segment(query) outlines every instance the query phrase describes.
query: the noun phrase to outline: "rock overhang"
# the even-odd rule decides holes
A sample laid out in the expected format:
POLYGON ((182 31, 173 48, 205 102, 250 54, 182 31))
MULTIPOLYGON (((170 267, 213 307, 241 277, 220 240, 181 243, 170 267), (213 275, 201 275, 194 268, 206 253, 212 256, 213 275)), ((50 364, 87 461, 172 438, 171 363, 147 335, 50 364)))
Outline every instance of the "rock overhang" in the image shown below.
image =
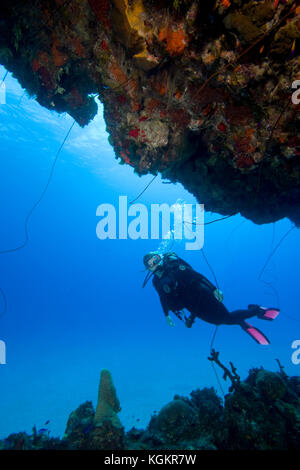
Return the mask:
POLYGON ((292 83, 300 79, 300 12, 298 3, 290 0, 269 1, 213 0, 205 2, 186 0, 164 1, 144 0, 42 0, 34 2, 3 0, 0 9, 0 61, 41 105, 57 112, 67 112, 83 127, 98 113, 93 95, 97 94, 104 106, 104 115, 110 142, 120 163, 131 165, 137 174, 158 173, 172 182, 179 182, 210 210, 225 215, 239 213, 259 224, 288 217, 299 226, 300 220, 300 105, 292 101, 292 83))

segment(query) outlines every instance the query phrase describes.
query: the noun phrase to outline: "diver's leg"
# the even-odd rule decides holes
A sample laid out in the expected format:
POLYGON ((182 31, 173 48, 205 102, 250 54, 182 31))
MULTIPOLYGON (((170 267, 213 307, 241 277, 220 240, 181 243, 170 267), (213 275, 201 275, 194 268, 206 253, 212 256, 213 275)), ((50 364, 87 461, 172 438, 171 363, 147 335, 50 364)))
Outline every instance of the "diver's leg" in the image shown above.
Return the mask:
POLYGON ((256 316, 257 318, 266 320, 271 321, 277 317, 279 313, 279 309, 262 307, 258 305, 250 304, 247 310, 245 309, 237 310, 230 312, 229 316, 225 317, 223 323, 226 324, 238 324, 242 321, 256 316))
POLYGON ((266 336, 257 328, 245 321, 247 319, 256 316, 256 317, 270 320, 271 319, 273 320, 277 316, 279 312, 275 309, 265 309, 256 305, 249 305, 247 310, 237 310, 230 313, 229 318, 227 317, 226 324, 237 324, 259 344, 262 345, 268 345, 271 343, 266 336), (273 317, 273 312, 277 314, 273 318, 269 318, 268 312, 272 312, 271 316, 273 317), (266 317, 263 315, 267 315, 266 317))
POLYGON ((210 302, 206 302, 201 310, 202 311, 192 312, 194 320, 197 317, 207 322, 215 325, 228 324, 233 324, 237 322, 232 320, 231 315, 225 305, 214 298, 210 302))
POLYGON ((242 322, 247 319, 258 315, 258 313, 257 309, 240 309, 231 312, 227 315, 226 316, 222 322, 222 323, 232 325, 236 324, 240 324, 242 322))
POLYGON ((271 307, 272 308, 268 308, 257 305, 250 304, 248 307, 248 310, 252 310, 255 311, 258 318, 263 320, 272 321, 276 319, 280 312, 280 309, 271 307))
POLYGON ((252 326, 252 325, 245 321, 241 321, 240 325, 245 332, 251 336, 251 338, 255 340, 258 344, 263 345, 268 345, 271 343, 270 342, 266 336, 257 328, 252 326))
POLYGON ((276 309, 264 309, 256 305, 250 305, 247 310, 236 310, 227 314, 223 316, 222 324, 233 325, 238 325, 248 334, 260 345, 268 345, 271 343, 266 336, 257 328, 245 321, 247 319, 255 316, 259 318, 268 319, 262 316, 264 311, 275 311, 276 309))

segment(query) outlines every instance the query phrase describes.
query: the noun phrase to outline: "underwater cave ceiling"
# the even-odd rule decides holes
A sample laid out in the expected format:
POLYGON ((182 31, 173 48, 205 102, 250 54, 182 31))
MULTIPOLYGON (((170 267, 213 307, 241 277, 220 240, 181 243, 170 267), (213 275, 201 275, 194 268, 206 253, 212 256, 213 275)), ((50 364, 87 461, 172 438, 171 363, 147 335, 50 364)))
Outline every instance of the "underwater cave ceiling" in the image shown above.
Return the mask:
POLYGON ((97 114, 96 94, 104 105, 104 115, 110 142, 120 163, 131 165, 139 175, 159 173, 173 183, 180 182, 207 210, 226 215, 240 213, 258 224, 272 222, 287 216, 300 226, 300 105, 292 102, 292 83, 300 79, 300 1, 284 0, 261 1, 219 0, 192 1, 188 0, 34 0, 2 0, 0 8, 0 61, 18 80, 23 88, 43 106, 58 113, 67 112, 83 127, 97 114))

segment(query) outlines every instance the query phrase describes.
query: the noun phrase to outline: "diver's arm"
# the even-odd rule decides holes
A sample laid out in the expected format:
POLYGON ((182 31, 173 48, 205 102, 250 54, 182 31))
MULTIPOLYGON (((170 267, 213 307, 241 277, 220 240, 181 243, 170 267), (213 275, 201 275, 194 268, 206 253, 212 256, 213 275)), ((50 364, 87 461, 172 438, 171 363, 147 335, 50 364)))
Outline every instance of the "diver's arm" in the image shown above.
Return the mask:
POLYGON ((219 302, 223 302, 224 296, 222 291, 218 288, 203 275, 200 273, 192 269, 192 270, 188 271, 188 275, 190 276, 190 279, 198 282, 200 288, 204 288, 209 290, 219 302))
POLYGON ((169 315, 167 315, 166 318, 167 322, 169 326, 174 327, 175 325, 173 321, 169 315))
POLYGON ((213 291, 216 289, 216 286, 209 281, 205 276, 199 273, 197 273, 199 277, 200 282, 207 286, 207 287, 213 291))
POLYGON ((212 292, 214 296, 219 302, 223 302, 223 300, 224 296, 222 291, 209 281, 206 277, 199 273, 197 273, 200 277, 201 278, 200 281, 202 285, 204 285, 209 288, 212 292))
POLYGON ((169 315, 170 307, 169 309, 168 303, 166 298, 163 294, 159 294, 161 305, 167 322, 169 326, 174 326, 174 323, 169 315))

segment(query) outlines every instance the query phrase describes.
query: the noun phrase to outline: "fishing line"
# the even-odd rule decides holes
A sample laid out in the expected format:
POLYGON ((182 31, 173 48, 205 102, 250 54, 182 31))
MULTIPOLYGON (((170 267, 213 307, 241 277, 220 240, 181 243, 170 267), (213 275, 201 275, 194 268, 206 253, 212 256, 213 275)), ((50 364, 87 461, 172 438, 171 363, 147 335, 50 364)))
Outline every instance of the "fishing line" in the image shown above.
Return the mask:
POLYGON ((15 252, 23 248, 27 245, 29 239, 28 228, 28 223, 33 213, 38 206, 41 202, 45 195, 51 182, 54 172, 57 161, 63 147, 76 121, 74 120, 57 152, 52 165, 48 179, 44 188, 40 196, 31 208, 26 217, 24 224, 25 237, 25 241, 21 245, 14 248, 0 251, 0 254, 3 254, 15 252))
POLYGON ((231 239, 235 231, 236 231, 246 222, 245 218, 243 221, 239 223, 236 227, 233 228, 227 239, 226 244, 227 250, 228 248, 229 241, 231 240, 231 239))
MULTIPOLYGON (((208 260, 206 256, 203 248, 202 247, 201 252, 203 257, 207 265, 213 276, 217 289, 219 289, 219 285, 214 271, 208 260)), ((211 365, 217 381, 218 385, 223 396, 223 399, 225 399, 225 394, 221 384, 221 382, 214 364, 213 361, 210 361, 211 365)), ((218 325, 216 325, 211 341, 210 346, 210 353, 212 352, 213 346, 216 336, 218 329, 218 325)), ((231 216, 227 216, 216 220, 209 223, 211 223, 228 218, 233 216, 232 214, 231 216)), ((188 221, 183 221, 183 225, 184 224, 188 221)), ((196 224, 199 225, 206 225, 204 224, 196 224)), ((190 230, 189 227, 188 230, 190 230)))
MULTIPOLYGON (((262 281, 270 291, 271 290, 276 299, 276 304, 280 309, 280 302, 279 295, 277 290, 273 284, 272 280, 270 281, 265 280, 261 279, 261 283, 262 281)), ((274 247, 275 237, 275 223, 273 223, 272 226, 272 235, 271 248, 270 246, 271 251, 272 251, 274 247)), ((268 296, 268 292, 266 289, 266 293, 268 296)), ((276 277, 275 279, 274 283, 276 281, 276 277)), ((273 275, 273 279, 274 281, 274 277, 273 275)))
MULTIPOLYGON (((39 198, 36 202, 32 207, 28 213, 24 223, 25 239, 24 243, 21 245, 12 249, 4 250, 0 251, 0 254, 12 253, 22 249, 27 245, 29 239, 28 230, 28 223, 30 218, 34 211, 38 206, 41 202, 46 193, 52 179, 57 161, 61 151, 74 125, 76 121, 74 120, 65 137, 56 155, 53 163, 51 169, 47 182, 39 198)), ((0 286, 0 292, 3 299, 3 305, 4 303, 2 314, 1 312, 0 319, 4 316, 7 310, 7 299, 5 294, 2 288, 0 286)))
POLYGON ((218 325, 216 325, 214 333, 211 340, 210 347, 210 354, 213 348, 214 341, 217 333, 218 327, 218 325))
MULTIPOLYGON (((216 287, 219 289, 219 286, 215 273, 206 256, 203 248, 201 248, 201 253, 206 263, 214 278, 216 287)), ((215 221, 208 222, 207 224, 226 219, 233 216, 232 214, 231 216, 227 216, 220 219, 216 219, 215 221)), ((194 222, 189 222, 188 223, 196 225, 205 225, 205 223, 203 224, 198 224, 194 222)), ((183 224, 184 226, 187 222, 187 221, 183 220, 183 224)), ((187 229, 192 233, 193 233, 189 228, 188 226, 187 229)))
POLYGON ((130 206, 132 204, 139 199, 142 195, 148 188, 157 177, 159 175, 155 175, 153 178, 146 186, 143 190, 133 201, 129 202, 130 206))
POLYGON ((8 70, 7 70, 4 76, 1 81, 0 85, 1 87, 4 82, 8 74, 8 70))
MULTIPOLYGON (((201 251, 203 258, 204 256, 205 261, 211 272, 214 278, 216 286, 219 289, 218 281, 217 281, 215 273, 213 269, 208 261, 203 249, 202 247, 201 251)), ((227 216, 208 222, 201 224, 200 224, 193 222, 183 221, 184 225, 185 223, 189 223, 195 225, 207 225, 233 217, 234 213, 233 215, 227 216)))
POLYGON ((29 220, 32 214, 37 207, 41 202, 46 193, 52 179, 54 171, 57 161, 59 155, 76 121, 74 120, 59 149, 56 155, 53 163, 51 169, 47 182, 39 198, 36 202, 32 207, 27 215, 27 216, 24 223, 25 237, 25 242, 21 245, 15 248, 0 251, 0 254, 3 254, 17 251, 25 247, 27 243, 29 238, 28 233, 28 228, 27 228, 29 220))
MULTIPOLYGON (((217 371, 213 362, 214 361, 210 361, 212 367, 218 384, 224 399, 225 399, 225 394, 220 381, 217 371)), ((216 325, 215 330, 213 334, 212 339, 210 345, 210 354, 212 353, 213 347, 213 346, 218 329, 218 325, 216 325)))
POLYGON ((215 283, 217 288, 219 289, 219 285, 214 271, 209 262, 208 261, 208 260, 204 252, 203 248, 202 247, 201 252, 203 257, 212 274, 214 278, 215 283))
POLYGON ((265 270, 271 259, 274 255, 284 240, 289 234, 291 232, 297 227, 294 225, 284 234, 278 243, 273 250, 272 250, 259 274, 258 279, 261 280, 261 278, 265 270))
POLYGON ((224 220, 232 217, 237 214, 232 214, 232 215, 221 217, 223 218, 215 219, 215 220, 203 223, 199 223, 187 221, 184 220, 183 222, 186 223, 193 225, 201 225, 203 226, 212 224, 216 222, 224 220))
MULTIPOLYGON (((277 299, 278 303, 279 306, 280 304, 279 295, 276 289, 272 284, 265 281, 262 278, 263 273, 264 273, 267 266, 274 255, 284 240, 286 238, 287 238, 290 233, 297 227, 294 225, 283 235, 275 247, 271 252, 266 261, 259 275, 258 280, 262 282, 272 289, 277 299)), ((296 322, 300 322, 300 320, 285 313, 284 316, 289 319, 296 322)))

